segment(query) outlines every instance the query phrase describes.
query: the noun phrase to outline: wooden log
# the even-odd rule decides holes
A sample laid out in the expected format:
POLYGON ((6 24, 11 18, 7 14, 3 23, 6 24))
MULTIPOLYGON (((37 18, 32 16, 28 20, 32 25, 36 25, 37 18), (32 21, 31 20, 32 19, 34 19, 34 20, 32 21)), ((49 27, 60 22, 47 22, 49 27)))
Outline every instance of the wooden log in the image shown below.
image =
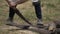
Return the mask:
POLYGON ((30 26, 28 29, 29 30, 39 32, 41 34, 51 34, 51 32, 47 30, 46 30, 43 28, 39 28, 30 26))
POLYGON ((54 21, 55 25, 56 23, 56 28, 60 28, 60 21, 58 20, 54 21))
POLYGON ((24 29, 27 30, 33 31, 37 32, 41 34, 50 34, 51 32, 47 30, 46 30, 43 28, 39 28, 35 26, 29 25, 22 25, 14 24, 11 26, 15 26, 21 29, 20 30, 22 30, 23 29, 24 31, 24 29))

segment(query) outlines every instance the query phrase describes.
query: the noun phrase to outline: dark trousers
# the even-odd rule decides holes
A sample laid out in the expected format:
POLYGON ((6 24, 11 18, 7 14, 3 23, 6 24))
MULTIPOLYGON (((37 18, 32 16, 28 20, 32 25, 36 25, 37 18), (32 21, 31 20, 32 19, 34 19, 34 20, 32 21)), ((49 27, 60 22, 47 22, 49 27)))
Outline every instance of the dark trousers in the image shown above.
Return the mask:
POLYGON ((15 13, 13 8, 11 7, 9 7, 9 20, 12 21, 13 21, 13 18, 15 13))
POLYGON ((41 7, 40 2, 33 2, 33 3, 35 10, 36 15, 38 19, 42 19, 41 7))

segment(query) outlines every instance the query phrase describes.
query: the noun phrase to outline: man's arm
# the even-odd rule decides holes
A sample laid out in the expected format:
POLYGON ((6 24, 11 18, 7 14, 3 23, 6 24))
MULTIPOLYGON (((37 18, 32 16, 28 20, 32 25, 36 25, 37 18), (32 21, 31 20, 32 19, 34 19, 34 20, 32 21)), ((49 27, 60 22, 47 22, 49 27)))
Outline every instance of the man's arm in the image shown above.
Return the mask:
POLYGON ((10 3, 21 4, 27 2, 29 0, 6 0, 8 3, 9 5, 10 3))
POLYGON ((17 3, 20 4, 27 2, 29 0, 21 0, 17 3))

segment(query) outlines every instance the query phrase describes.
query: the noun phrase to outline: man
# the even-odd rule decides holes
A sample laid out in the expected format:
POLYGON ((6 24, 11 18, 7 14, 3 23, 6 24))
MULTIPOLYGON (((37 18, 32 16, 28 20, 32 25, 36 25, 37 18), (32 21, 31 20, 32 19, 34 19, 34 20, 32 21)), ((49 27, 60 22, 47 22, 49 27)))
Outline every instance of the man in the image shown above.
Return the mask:
MULTIPOLYGON (((19 4, 21 4, 27 1, 28 0, 6 0, 9 6, 9 16, 8 20, 10 23, 8 24, 15 24, 13 22, 13 18, 15 13, 24 20, 30 24, 23 16, 22 14, 21 16, 21 14, 17 8, 15 7, 19 4)), ((42 21, 42 17, 41 10, 40 1, 38 0, 32 0, 32 2, 34 6, 37 18, 37 27, 42 27, 43 26, 42 21)))

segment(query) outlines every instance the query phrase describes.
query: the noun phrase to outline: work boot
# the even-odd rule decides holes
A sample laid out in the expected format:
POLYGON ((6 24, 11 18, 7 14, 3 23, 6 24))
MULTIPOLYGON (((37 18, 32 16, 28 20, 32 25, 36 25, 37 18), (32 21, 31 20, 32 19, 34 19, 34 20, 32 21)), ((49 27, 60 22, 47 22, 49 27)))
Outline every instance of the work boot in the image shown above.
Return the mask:
POLYGON ((38 19, 37 23, 37 27, 42 28, 44 28, 44 26, 42 22, 43 21, 38 19))
POLYGON ((17 24, 15 23, 9 19, 7 19, 6 25, 8 25, 13 26, 17 24))

